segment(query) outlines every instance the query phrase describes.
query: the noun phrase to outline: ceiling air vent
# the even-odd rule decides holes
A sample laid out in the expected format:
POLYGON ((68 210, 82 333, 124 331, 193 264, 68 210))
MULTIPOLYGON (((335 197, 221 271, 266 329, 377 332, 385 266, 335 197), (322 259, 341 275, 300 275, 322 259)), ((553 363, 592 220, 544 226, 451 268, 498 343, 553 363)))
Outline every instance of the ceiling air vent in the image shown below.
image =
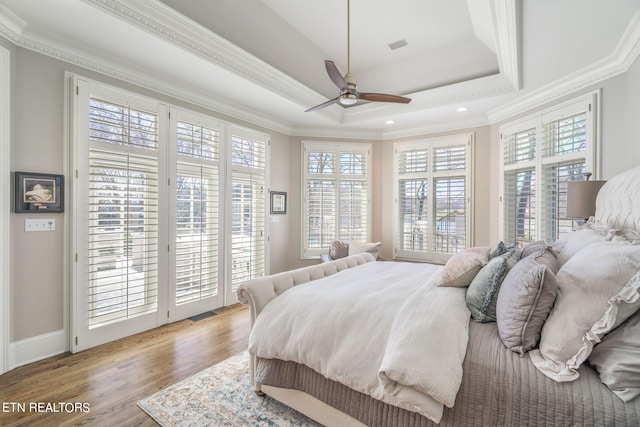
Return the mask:
POLYGON ((408 45, 407 41, 404 39, 391 43, 388 45, 391 50, 395 50, 406 46, 408 45))

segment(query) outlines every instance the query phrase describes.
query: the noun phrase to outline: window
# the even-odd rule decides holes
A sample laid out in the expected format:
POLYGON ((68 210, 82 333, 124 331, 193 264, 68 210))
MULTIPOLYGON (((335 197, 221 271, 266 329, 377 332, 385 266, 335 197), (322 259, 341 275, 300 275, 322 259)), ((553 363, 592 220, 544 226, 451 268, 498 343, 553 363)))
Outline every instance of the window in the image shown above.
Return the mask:
POLYGON ((468 246, 470 242, 471 206, 470 179, 472 152, 472 135, 458 135, 450 137, 399 143, 394 145, 395 209, 394 253, 396 258, 413 260, 434 261, 444 261, 451 255, 468 246))
POLYGON ((502 160, 502 239, 506 242, 516 242, 521 246, 535 240, 544 240, 551 244, 561 234, 571 230, 577 224, 575 219, 566 217, 566 189, 568 181, 585 179, 585 173, 594 171, 596 167, 596 147, 594 109, 596 94, 585 97, 501 128, 502 160))
POLYGON ((337 240, 349 241, 353 240, 370 241, 371 225, 371 178, 370 168, 371 144, 303 142, 303 237, 302 254, 303 258, 312 258, 326 252, 332 241, 337 240))

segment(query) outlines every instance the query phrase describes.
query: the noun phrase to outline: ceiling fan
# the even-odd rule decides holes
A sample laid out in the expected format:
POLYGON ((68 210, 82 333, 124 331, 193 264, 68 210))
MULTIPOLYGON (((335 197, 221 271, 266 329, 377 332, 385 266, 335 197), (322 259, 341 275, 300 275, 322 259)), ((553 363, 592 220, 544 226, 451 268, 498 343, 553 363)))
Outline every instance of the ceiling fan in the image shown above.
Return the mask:
POLYGON ((339 103, 345 106, 353 105, 360 100, 375 102, 409 103, 412 99, 401 96, 377 93, 366 93, 357 91, 356 79, 350 74, 350 0, 347 0, 347 74, 343 77, 332 60, 325 60, 325 67, 330 78, 333 82, 340 90, 340 95, 323 103, 308 109, 304 112, 314 111, 326 107, 335 103, 339 103))

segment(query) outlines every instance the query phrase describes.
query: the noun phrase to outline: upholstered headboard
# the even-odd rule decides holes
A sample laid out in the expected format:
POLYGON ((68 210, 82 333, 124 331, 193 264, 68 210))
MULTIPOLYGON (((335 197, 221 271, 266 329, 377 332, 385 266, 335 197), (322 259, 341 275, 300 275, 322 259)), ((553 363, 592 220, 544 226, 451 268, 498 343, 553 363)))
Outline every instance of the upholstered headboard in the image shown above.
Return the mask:
POLYGON ((596 211, 595 218, 599 220, 609 228, 632 229, 640 232, 640 166, 622 173, 608 180, 600 190, 596 200, 596 211))

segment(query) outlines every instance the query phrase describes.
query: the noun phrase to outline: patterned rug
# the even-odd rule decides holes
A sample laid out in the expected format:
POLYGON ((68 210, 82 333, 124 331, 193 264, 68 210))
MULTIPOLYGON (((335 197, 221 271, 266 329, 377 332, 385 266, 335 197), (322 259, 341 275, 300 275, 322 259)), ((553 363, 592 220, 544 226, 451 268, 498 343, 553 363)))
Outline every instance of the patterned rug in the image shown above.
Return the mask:
POLYGON ((138 402, 138 406, 164 427, 221 426, 320 426, 314 421, 268 396, 260 397, 256 395, 249 381, 249 356, 247 352, 243 352, 156 393, 138 402))

